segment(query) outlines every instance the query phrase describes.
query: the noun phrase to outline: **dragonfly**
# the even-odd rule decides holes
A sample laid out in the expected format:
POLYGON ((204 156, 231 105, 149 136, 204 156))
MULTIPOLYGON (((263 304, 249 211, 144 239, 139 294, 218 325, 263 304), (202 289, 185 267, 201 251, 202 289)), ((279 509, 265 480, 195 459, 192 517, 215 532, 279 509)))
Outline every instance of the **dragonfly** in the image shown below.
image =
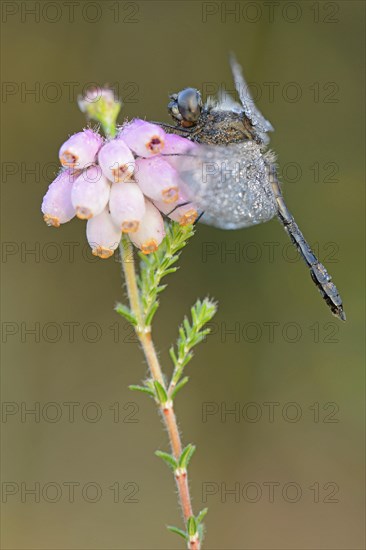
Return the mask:
POLYGON ((277 173, 276 155, 268 148, 269 140, 268 133, 274 130, 255 105, 244 77, 241 67, 233 54, 230 54, 230 64, 240 104, 226 93, 222 93, 217 99, 210 97, 203 103, 200 91, 195 88, 186 88, 169 96, 168 110, 175 124, 158 123, 168 132, 183 136, 198 145, 180 156, 180 161, 177 166, 184 185, 184 193, 201 211, 200 221, 222 229, 237 229, 268 221, 277 216, 291 240, 308 267, 312 279, 332 313, 342 320, 346 319, 341 298, 337 289, 326 269, 314 253, 285 203, 277 173))

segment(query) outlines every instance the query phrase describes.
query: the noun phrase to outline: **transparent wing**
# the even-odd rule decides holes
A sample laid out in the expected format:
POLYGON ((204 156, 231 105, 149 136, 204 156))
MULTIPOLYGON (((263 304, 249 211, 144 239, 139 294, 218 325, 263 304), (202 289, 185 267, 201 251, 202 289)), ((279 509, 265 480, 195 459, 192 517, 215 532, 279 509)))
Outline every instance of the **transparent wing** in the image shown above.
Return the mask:
POLYGON ((206 103, 206 107, 213 109, 213 110, 230 111, 240 114, 244 112, 243 107, 240 103, 236 102, 228 92, 220 87, 217 98, 209 97, 206 103))
POLYGON ((264 118, 260 111, 257 108, 251 95, 247 84, 244 78, 241 66, 238 63, 234 54, 230 54, 230 64, 236 89, 243 107, 245 115, 247 116, 256 130, 261 133, 266 133, 274 130, 274 129, 270 122, 264 118))
POLYGON ((204 212, 201 222, 224 229, 236 229, 250 226, 270 220, 277 212, 276 200, 269 181, 268 168, 259 146, 255 142, 249 141, 243 143, 224 146, 212 146, 200 145, 185 155, 179 156, 174 163, 180 175, 184 195, 198 206, 204 212))

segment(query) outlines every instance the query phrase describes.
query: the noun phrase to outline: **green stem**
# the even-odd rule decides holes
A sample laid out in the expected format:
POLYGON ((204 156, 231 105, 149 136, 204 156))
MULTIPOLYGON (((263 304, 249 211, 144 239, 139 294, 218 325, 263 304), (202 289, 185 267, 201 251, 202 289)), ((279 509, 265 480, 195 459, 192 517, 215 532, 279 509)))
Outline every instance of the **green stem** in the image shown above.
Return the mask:
POLYGON ((103 130, 107 138, 114 138, 116 135, 116 126, 115 121, 111 122, 103 122, 102 125, 103 130))
MULTIPOLYGON (((120 244, 120 250, 122 263, 130 306, 132 312, 137 320, 137 325, 135 329, 144 353, 153 381, 158 381, 163 387, 167 392, 161 368, 151 336, 151 328, 145 325, 142 311, 140 295, 138 289, 137 280, 133 256, 133 246, 127 237, 123 237, 120 244)), ((160 405, 161 412, 169 437, 171 450, 174 457, 178 462, 182 452, 182 444, 172 400, 160 405)), ((181 507, 186 527, 193 514, 188 481, 188 476, 186 471, 176 470, 175 476, 181 507)), ((198 537, 193 537, 188 542, 188 546, 189 550, 200 550, 201 544, 198 537)))

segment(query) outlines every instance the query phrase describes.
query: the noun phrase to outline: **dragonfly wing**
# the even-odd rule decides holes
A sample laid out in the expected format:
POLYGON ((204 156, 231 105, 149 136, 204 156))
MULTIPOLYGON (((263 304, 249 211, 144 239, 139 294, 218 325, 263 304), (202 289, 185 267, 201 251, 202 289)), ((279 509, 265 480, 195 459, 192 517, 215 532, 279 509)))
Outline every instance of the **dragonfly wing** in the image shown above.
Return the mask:
POLYGON ((200 145, 186 155, 181 156, 177 165, 182 183, 183 193, 203 211, 202 222, 223 229, 235 229, 252 226, 270 220, 277 212, 276 201, 269 180, 268 167, 258 144, 252 141, 224 146, 212 146, 200 145))
POLYGON ((264 118, 264 117, 255 105, 255 104, 243 75, 242 69, 235 57, 233 53, 230 56, 230 64, 236 89, 243 107, 244 112, 251 122, 254 128, 260 133, 266 133, 274 130, 274 129, 270 122, 264 118))
POLYGON ((228 92, 220 88, 217 98, 209 97, 206 103, 206 107, 218 111, 231 111, 238 114, 238 115, 244 113, 243 107, 240 103, 236 102, 228 92))

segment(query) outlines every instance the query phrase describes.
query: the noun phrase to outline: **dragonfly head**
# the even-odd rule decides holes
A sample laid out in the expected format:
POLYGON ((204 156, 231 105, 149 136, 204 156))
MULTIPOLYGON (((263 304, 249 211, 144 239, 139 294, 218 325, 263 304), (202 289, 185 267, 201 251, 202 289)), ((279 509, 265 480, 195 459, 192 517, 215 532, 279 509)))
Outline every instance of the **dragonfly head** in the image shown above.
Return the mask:
POLYGON ((172 94, 170 97, 171 100, 168 105, 168 110, 174 120, 178 122, 182 126, 187 127, 195 125, 199 119, 202 109, 202 101, 200 92, 194 88, 186 88, 176 94, 172 94))

